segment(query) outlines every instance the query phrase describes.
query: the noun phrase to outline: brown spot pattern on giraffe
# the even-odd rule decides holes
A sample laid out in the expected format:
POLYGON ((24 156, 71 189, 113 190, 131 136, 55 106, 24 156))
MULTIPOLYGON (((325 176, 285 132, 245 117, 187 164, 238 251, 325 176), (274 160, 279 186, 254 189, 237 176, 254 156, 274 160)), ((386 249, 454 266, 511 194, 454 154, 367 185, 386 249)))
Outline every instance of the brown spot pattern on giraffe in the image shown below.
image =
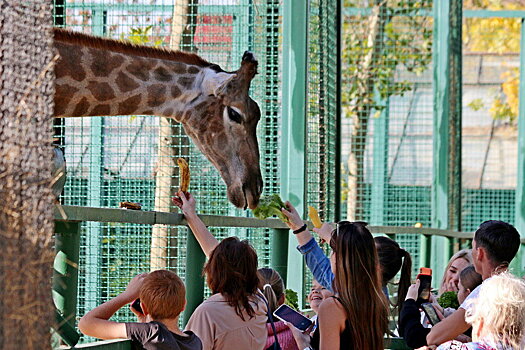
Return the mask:
POLYGON ((167 89, 165 85, 161 84, 153 84, 147 88, 147 94, 148 92, 147 101, 147 105, 151 107, 159 106, 165 102, 167 98, 166 95, 166 91, 167 89))
POLYGON ((111 114, 111 110, 110 105, 106 104, 101 104, 103 105, 98 105, 94 107, 92 111, 91 110, 90 115, 97 116, 102 116, 109 115, 111 114))
POLYGON ((82 116, 86 115, 90 105, 86 98, 84 96, 76 106, 71 116, 82 116))
POLYGON ((62 85, 58 84, 55 87, 55 94, 54 98, 55 106, 55 115, 60 116, 64 115, 67 107, 74 95, 78 90, 78 89, 73 86, 66 84, 62 85))
POLYGON ((183 89, 189 89, 192 85, 194 81, 194 78, 192 77, 183 77, 185 76, 178 78, 178 83, 180 84, 183 89))
POLYGON ((100 83, 95 81, 90 81, 87 86, 87 88, 98 101, 107 101, 115 98, 115 94, 112 87, 107 83, 105 82, 100 83))
POLYGON ((181 96, 182 93, 179 87, 174 85, 171 88, 171 95, 173 98, 177 98, 181 96))
POLYGON ((95 49, 90 49, 89 52, 91 54, 92 60, 90 67, 94 76, 101 77, 105 77, 109 76, 111 72, 119 67, 123 64, 124 60, 122 56, 117 54, 111 55, 110 53, 95 49))
POLYGON ((141 101, 141 96, 140 94, 131 97, 118 104, 118 114, 123 115, 129 115, 135 113, 141 101))
POLYGON ((150 77, 149 76, 149 70, 142 64, 141 60, 137 60, 128 65, 126 69, 130 74, 143 81, 148 81, 150 77))
POLYGON ((154 70, 153 74, 155 79, 158 81, 166 82, 171 81, 173 77, 171 73, 163 67, 161 66, 154 70))
POLYGON ((119 72, 115 81, 118 87, 121 92, 128 92, 137 89, 140 85, 134 80, 123 72, 119 72))
POLYGON ((73 79, 77 81, 82 81, 86 78, 86 73, 81 64, 82 60, 78 50, 74 50, 70 45, 59 43, 55 43, 56 46, 59 52, 60 58, 55 66, 55 74, 57 79, 62 77, 69 76, 73 79))
POLYGON ((190 66, 187 71, 190 74, 195 74, 199 73, 200 69, 195 66, 190 66))
POLYGON ((165 116, 172 116, 174 111, 172 108, 169 108, 165 110, 164 109, 163 114, 165 116))
POLYGON ((172 72, 176 74, 182 74, 186 73, 186 65, 182 63, 178 62, 167 62, 166 65, 168 69, 172 72))

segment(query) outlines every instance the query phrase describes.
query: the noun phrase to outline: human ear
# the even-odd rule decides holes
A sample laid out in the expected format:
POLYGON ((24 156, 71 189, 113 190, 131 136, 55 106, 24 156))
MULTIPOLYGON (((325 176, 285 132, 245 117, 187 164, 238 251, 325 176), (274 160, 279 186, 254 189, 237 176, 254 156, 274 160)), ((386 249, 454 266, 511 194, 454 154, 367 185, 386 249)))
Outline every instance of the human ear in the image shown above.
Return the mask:
POLYGON ((140 304, 142 311, 143 315, 146 316, 150 313, 149 312, 147 307, 141 300, 140 304))

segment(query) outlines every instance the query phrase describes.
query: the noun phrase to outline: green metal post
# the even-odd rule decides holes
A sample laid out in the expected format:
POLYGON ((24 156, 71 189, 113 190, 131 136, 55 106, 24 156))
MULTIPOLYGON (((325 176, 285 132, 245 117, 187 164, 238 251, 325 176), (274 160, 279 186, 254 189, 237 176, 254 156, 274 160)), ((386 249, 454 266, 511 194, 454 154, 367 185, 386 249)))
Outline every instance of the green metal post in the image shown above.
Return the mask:
MULTIPOLYGON (((283 90, 282 115, 281 182, 281 194, 284 200, 289 200, 297 209, 300 215, 304 215, 306 206, 305 200, 306 190, 305 148, 307 85, 307 62, 308 2, 303 0, 291 0, 283 2, 283 90)), ((288 267, 287 271, 288 281, 287 287, 297 292, 299 300, 304 304, 303 281, 303 256, 295 250, 297 243, 295 238, 290 234, 288 248, 288 267)))
POLYGON ((342 11, 343 1, 336 1, 337 7, 336 19, 337 29, 337 53, 336 57, 337 62, 336 79, 336 131, 335 154, 335 195, 336 197, 334 213, 335 213, 334 221, 337 222, 341 220, 341 164, 342 166, 341 157, 341 142, 342 144, 341 135, 341 120, 343 116, 341 103, 342 99, 342 86, 341 82, 342 70, 342 64, 341 60, 342 54, 342 11))
POLYGON ((374 118, 373 123, 374 127, 373 140, 373 165, 371 203, 371 220, 370 224, 379 226, 384 225, 384 213, 386 184, 387 180, 388 152, 389 136, 388 132, 389 128, 389 100, 384 101, 378 101, 378 103, 385 106, 378 118, 374 118))
MULTIPOLYGON (((434 151, 432 197, 432 226, 436 228, 460 230, 461 224, 461 124, 461 0, 434 0, 434 36, 433 45, 434 113, 433 147, 434 151)), ((450 245, 446 238, 432 237, 432 266, 435 276, 442 276, 445 267, 450 255, 450 245)))
POLYGON ((53 296, 55 305, 67 321, 75 324, 77 301, 78 270, 80 243, 80 222, 63 222, 57 221, 55 224, 55 250, 56 254, 54 262, 53 289, 53 296))
POLYGON ((271 264, 272 268, 278 272, 287 286, 287 275, 288 253, 288 242, 289 230, 283 229, 274 229, 273 232, 272 242, 271 257, 271 264))
MULTIPOLYGON (((103 157, 104 153, 103 149, 104 141, 104 117, 92 117, 90 120, 90 140, 88 190, 87 204, 91 207, 102 207, 103 174, 104 164, 103 157)), ((87 252, 85 307, 87 310, 91 310, 100 304, 100 278, 101 254, 102 224, 98 222, 88 222, 86 240, 87 252)), ((93 34, 100 36, 104 35, 105 19, 105 11, 93 11, 93 34)))
MULTIPOLYGON (((515 201, 515 224, 517 229, 520 233, 523 239, 525 236, 525 18, 522 18, 521 24, 520 61, 519 100, 518 133, 518 160, 517 164, 518 170, 516 190, 515 201)), ((518 254, 511 263, 511 268, 516 275, 521 276, 525 273, 524 251, 525 247, 522 243, 518 254)))
POLYGON ((79 336, 74 327, 76 323, 76 314, 78 291, 78 278, 81 222, 63 222, 57 221, 55 224, 55 250, 56 254, 54 262, 53 285, 53 298, 56 309, 56 316, 57 332, 68 345, 73 346, 78 342, 79 336))
POLYGON ((430 235, 421 235, 420 238, 420 256, 419 267, 427 267, 431 266, 431 260, 432 248, 431 244, 432 240, 432 236, 430 235))
POLYGON ((204 280, 202 276, 202 271, 205 261, 205 255, 198 242, 189 228, 188 228, 186 252, 186 273, 185 280, 187 305, 183 317, 183 324, 186 325, 193 312, 204 299, 204 280))

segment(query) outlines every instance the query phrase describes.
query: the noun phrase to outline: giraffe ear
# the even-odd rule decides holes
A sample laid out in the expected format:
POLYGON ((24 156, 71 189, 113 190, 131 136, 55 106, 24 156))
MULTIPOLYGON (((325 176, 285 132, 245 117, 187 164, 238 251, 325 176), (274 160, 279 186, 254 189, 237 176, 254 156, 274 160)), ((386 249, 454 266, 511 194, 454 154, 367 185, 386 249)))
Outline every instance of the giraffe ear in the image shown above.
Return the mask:
POLYGON ((219 96, 222 90, 227 86, 230 81, 236 77, 236 74, 229 73, 223 72, 219 72, 221 73, 216 73, 207 75, 202 83, 203 91, 206 95, 210 95, 219 96))

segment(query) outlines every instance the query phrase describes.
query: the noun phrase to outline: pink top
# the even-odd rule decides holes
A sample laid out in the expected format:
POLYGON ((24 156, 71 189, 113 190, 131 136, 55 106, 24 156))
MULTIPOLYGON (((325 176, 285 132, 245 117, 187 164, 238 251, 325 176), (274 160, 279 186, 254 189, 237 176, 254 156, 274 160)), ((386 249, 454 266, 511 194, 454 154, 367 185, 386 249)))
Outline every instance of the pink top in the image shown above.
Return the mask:
MULTIPOLYGON (((283 321, 275 321, 274 324, 277 334, 278 341, 280 346, 282 350, 298 350, 298 347, 291 331, 288 326, 285 325, 283 321)), ((266 326, 268 333, 268 337, 266 341, 265 349, 267 349, 275 343, 275 339, 272 327, 270 323, 267 323, 266 326)))

